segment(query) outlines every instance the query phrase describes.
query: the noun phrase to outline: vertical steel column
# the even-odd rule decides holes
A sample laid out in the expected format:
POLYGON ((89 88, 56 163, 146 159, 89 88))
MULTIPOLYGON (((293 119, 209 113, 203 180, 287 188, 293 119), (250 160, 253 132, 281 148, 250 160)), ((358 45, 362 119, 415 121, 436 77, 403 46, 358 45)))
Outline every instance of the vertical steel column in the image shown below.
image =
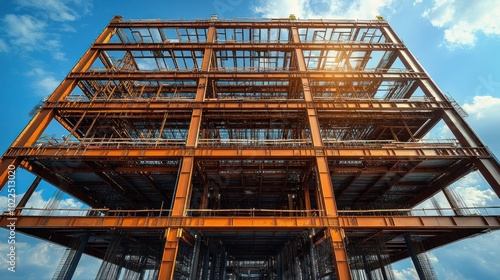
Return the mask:
POLYGON ((339 228, 332 228, 328 229, 332 243, 336 267, 335 268, 338 279, 343 280, 348 279, 352 279, 348 261, 347 255, 344 244, 344 240, 345 236, 342 228, 338 227, 339 228))
MULTIPOLYGON (((302 265, 304 273, 304 277, 302 277, 306 280, 310 280, 313 278, 311 277, 312 273, 308 270, 310 269, 309 262, 309 257, 307 253, 306 254, 304 249, 303 260, 302 265)), ((305 245, 304 243, 303 246, 305 245)))
MULTIPOLYGON (((181 169, 178 181, 171 214, 172 217, 180 217, 184 216, 189 200, 189 195, 191 183, 191 179, 194 165, 194 157, 184 157, 181 164, 181 169)), ((162 261, 160 268, 159 279, 173 279, 173 274, 175 270, 175 265, 179 242, 179 238, 182 233, 182 229, 178 229, 176 230, 168 228, 165 235, 166 239, 162 261)))
POLYGON ((407 248, 415 268, 420 279, 421 280, 428 280, 428 279, 425 273, 415 250, 412 243, 411 234, 409 233, 404 233, 404 237, 407 248))
POLYGON ((280 259, 281 263, 280 268, 280 275, 279 279, 286 279, 285 268, 285 248, 283 248, 283 249, 280 253, 280 259))
POLYGON ((210 254, 210 240, 207 240, 207 243, 205 247, 203 248, 205 249, 203 262, 202 275, 201 279, 204 280, 208 280, 208 274, 209 268, 210 262, 209 264, 210 254))
POLYGON ((288 245, 289 244, 286 244, 284 250, 284 262, 286 262, 286 265, 283 277, 287 279, 290 279, 292 276, 293 278, 293 273, 290 256, 290 249, 288 245))
POLYGON ((293 261, 295 268, 295 279, 302 280, 302 270, 300 265, 300 261, 298 257, 295 256, 295 253, 294 255, 294 261, 293 261))
MULTIPOLYGON (((212 54, 212 47, 207 47, 204 51, 204 55, 201 68, 202 73, 206 73, 203 76, 199 78, 196 93, 195 101, 199 102, 203 102, 205 95, 207 86, 208 78, 208 73, 210 69, 210 66, 212 54)), ((194 148, 197 146, 199 130, 201 125, 202 112, 202 108, 194 108, 193 111, 189 130, 187 139, 186 148, 194 148)), ((211 26, 208 30, 207 37, 207 43, 211 43, 214 41, 215 27, 211 26)))
POLYGON ((316 259, 314 249, 313 235, 314 236, 313 232, 312 231, 309 239, 310 243, 310 258, 311 276, 311 280, 317 280, 318 278, 318 273, 316 263, 316 259))
POLYGON ((199 128, 200 130, 202 114, 202 109, 196 108, 194 109, 193 110, 190 125, 187 138, 186 147, 187 148, 196 148, 198 140, 199 128))
POLYGON ((221 248, 222 246, 219 240, 216 245, 213 246, 213 254, 212 267, 210 275, 210 280, 218 280, 216 276, 217 272, 220 272, 220 268, 221 252, 222 251, 221 248))
POLYGON ((167 228, 165 235, 165 239, 166 237, 162 261, 159 269, 159 273, 158 280, 168 280, 173 279, 174 275, 176 258, 178 250, 179 237, 180 237, 182 233, 182 229, 175 229, 167 228))
POLYGON ((281 252, 280 252, 276 255, 276 259, 274 267, 276 270, 277 275, 277 279, 282 279, 282 270, 283 264, 281 260, 281 252))
POLYGON ((336 204, 326 156, 317 156, 316 158, 318 175, 322 202, 324 206, 324 214, 330 219, 334 219, 337 227, 330 227, 328 231, 330 235, 332 243, 336 266, 335 267, 338 278, 342 280, 347 279, 352 279, 348 261, 347 252, 344 245, 345 234, 339 224, 336 204))
MULTIPOLYGON (((205 76, 200 77, 198 83, 198 87, 196 93, 195 101, 200 102, 204 101, 205 97, 206 89, 208 85, 208 74, 203 75, 205 76)), ((208 44, 205 48, 201 68, 202 73, 208 73, 210 69, 212 59, 213 48, 212 50, 211 44, 208 44)), ((206 41, 208 43, 214 43, 215 35, 215 30, 216 32, 215 26, 211 25, 208 29, 206 41)))
POLYGON ((220 266, 219 279, 217 280, 225 280, 226 264, 226 258, 227 254, 224 248, 222 247, 220 266))
POLYGON ((175 196, 172 208, 171 216, 176 217, 180 217, 185 216, 185 211, 186 211, 189 200, 191 188, 191 180, 193 171, 194 163, 194 156, 188 156, 183 158, 180 171, 179 178, 177 184, 175 196))
MULTIPOLYGON (((336 221, 339 226, 337 210, 332 183, 329 171, 327 158, 321 150, 316 150, 316 164, 318 175, 318 180, 321 197, 320 198, 323 209, 323 214, 336 221)), ((338 225, 337 227, 328 229, 332 243, 335 262, 335 267, 338 279, 345 280, 352 279, 347 256, 347 252, 344 245, 344 232, 338 225)), ((316 148, 322 148, 323 146, 319 122, 316 109, 308 107, 307 112, 313 146, 316 148)), ((297 67, 300 72, 307 72, 307 68, 305 62, 302 49, 296 47, 295 52, 297 60, 297 67)), ((313 100, 308 78, 302 78, 302 84, 305 102, 312 102, 313 100)), ((294 43, 300 43, 300 39, 298 31, 296 27, 291 27, 292 38, 294 43)))
POLYGON ((367 280, 371 280, 373 279, 371 273, 370 268, 368 262, 366 258, 366 254, 364 249, 363 248, 361 249, 363 264, 366 277, 367 275, 367 280))
POLYGON ((118 266, 118 270, 115 276, 115 280, 119 280, 121 272, 123 269, 126 263, 126 257, 128 249, 127 246, 122 249, 122 253, 118 266))
MULTIPOLYGON (((463 146, 470 147, 486 147, 471 128, 451 105, 444 109, 443 119, 454 135, 460 142, 463 146)), ((473 162, 499 197, 500 195, 500 166, 493 156, 486 158, 476 158, 473 162)), ((420 87, 426 95, 433 98, 437 101, 445 101, 450 103, 446 97, 437 86, 431 78, 419 79, 420 87)), ((399 57, 404 65, 413 72, 418 72, 427 74, 425 70, 407 48, 398 48, 399 57)), ((388 42, 395 44, 403 44, 401 40, 390 26, 387 24, 380 29, 388 42)))
POLYGON ((193 255, 192 260, 190 274, 191 279, 196 279, 196 278, 198 271, 198 265, 200 252, 201 244, 201 237, 197 235, 193 251, 193 255))
POLYGON ((383 262, 381 252, 380 254, 380 250, 377 246, 375 249, 375 251, 377 256, 377 260, 379 264, 379 267, 381 271, 382 275, 384 279, 385 280, 389 280, 388 276, 387 275, 385 263, 383 262))

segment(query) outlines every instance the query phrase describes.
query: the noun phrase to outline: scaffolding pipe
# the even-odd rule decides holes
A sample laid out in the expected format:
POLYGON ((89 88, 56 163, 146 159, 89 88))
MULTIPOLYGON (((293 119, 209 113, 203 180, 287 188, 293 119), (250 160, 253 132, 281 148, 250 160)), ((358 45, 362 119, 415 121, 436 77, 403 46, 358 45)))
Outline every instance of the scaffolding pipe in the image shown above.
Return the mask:
POLYGON ((192 257, 190 273, 189 274, 192 279, 196 279, 198 275, 199 267, 199 261, 201 245, 201 236, 197 235, 196 234, 196 239, 195 244, 193 249, 193 253, 192 257))

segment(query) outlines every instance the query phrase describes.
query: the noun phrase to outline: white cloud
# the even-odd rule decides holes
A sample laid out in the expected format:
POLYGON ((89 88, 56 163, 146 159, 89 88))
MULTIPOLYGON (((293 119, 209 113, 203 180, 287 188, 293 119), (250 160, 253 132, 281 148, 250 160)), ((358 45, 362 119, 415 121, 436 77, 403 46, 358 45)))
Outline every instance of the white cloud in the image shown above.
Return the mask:
POLYGON ((60 28, 60 31, 65 32, 69 32, 74 33, 78 31, 73 27, 70 25, 66 24, 62 24, 60 28))
POLYGON ((419 278, 415 268, 411 267, 408 268, 400 270, 394 270, 393 272, 396 280, 419 280, 419 278))
POLYGON ((10 50, 10 49, 7 43, 2 39, 0 39, 0 52, 9 52, 10 50))
POLYGON ((59 84, 59 81, 52 76, 48 76, 44 77, 35 83, 40 89, 42 93, 41 95, 44 96, 51 94, 56 88, 59 84))
POLYGON ((498 0, 477 0, 473 1, 467 0, 434 0, 432 7, 423 11, 423 17, 429 20, 433 26, 444 29, 444 33, 445 45, 450 48, 461 47, 472 47, 476 43, 478 34, 482 34, 490 36, 492 35, 496 36, 500 35, 500 21, 497 20, 500 16, 500 5, 498 5, 498 0))
POLYGON ((47 13, 50 19, 56 21, 73 21, 77 19, 78 13, 67 6, 61 1, 53 0, 18 0, 19 5, 26 7, 33 8, 37 8, 47 13))
POLYGON ((5 29, 6 33, 10 40, 10 42, 20 48, 30 51, 36 49, 41 46, 45 46, 46 33, 45 35, 47 25, 44 21, 40 20, 28 15, 20 15, 8 14, 4 16, 3 21, 5 25, 5 29))
POLYGON ((16 0, 17 9, 25 10, 27 14, 7 14, 1 19, 4 26, 4 37, 0 39, 0 52, 17 51, 48 51, 55 60, 65 60, 65 55, 60 49, 60 40, 61 32, 75 32, 74 28, 66 23, 75 21, 84 15, 89 14, 92 8, 92 1, 84 0, 68 0, 64 1, 56 0, 16 0), (14 46, 11 48, 7 47, 10 45, 14 46))
POLYGON ((487 206, 489 201, 490 203, 496 196, 496 194, 490 189, 481 190, 476 187, 478 186, 460 186, 456 188, 456 192, 460 193, 463 201, 469 207, 474 207, 487 206))
MULTIPOLYGON (((84 209, 84 211, 62 211, 55 214, 62 215, 82 215, 86 214, 87 206, 81 202, 71 197, 68 197, 60 201, 57 207, 59 209, 84 209)), ((25 207, 26 208, 31 208, 38 209, 45 208, 49 200, 45 200, 42 195, 44 191, 40 190, 33 193, 25 207)), ((7 210, 8 202, 8 198, 5 196, 0 196, 0 214, 7 210)), ((29 215, 39 215, 41 211, 37 210, 25 210, 22 214, 29 215)), ((24 193, 17 196, 16 201, 17 203, 24 195, 24 193)))
POLYGON ((436 139, 453 139, 455 138, 453 134, 449 128, 444 121, 441 121, 433 127, 423 138, 428 141, 432 141, 436 139))
MULTIPOLYGON (((470 125, 474 129, 484 142, 497 156, 500 155, 500 142, 497 140, 500 139, 500 130, 498 129, 498 121, 500 118, 500 98, 492 96, 474 96, 471 103, 466 103, 462 106, 469 115, 467 120, 470 125)), ((499 92, 500 83, 491 81, 483 87, 478 86, 485 89, 492 93, 499 92)))
POLYGON ((500 107, 500 98, 489 96, 474 96, 472 103, 464 103, 463 107, 469 115, 469 117, 475 118, 477 120, 486 119, 495 120, 495 124, 500 117, 500 110, 497 109, 500 107))
POLYGON ((82 13, 83 15, 88 14, 92 6, 92 1, 84 0, 68 0, 64 1, 56 0, 17 0, 16 4, 22 8, 33 10, 37 11, 51 20, 61 22, 70 21, 74 21, 81 17, 82 13))
MULTIPOLYGON (((18 234, 16 240, 16 268, 16 272, 7 277, 9 279, 30 280, 51 279, 65 251, 65 247, 50 242, 46 242, 33 238, 18 234)), ((101 261, 93 257, 83 255, 74 274, 74 279, 94 279, 100 265, 101 261)), ((0 274, 4 279, 8 272, 7 255, 2 252, 8 252, 10 244, 0 242, 0 268, 0 274)), ((0 230, 0 234, 4 235, 6 231, 0 230)))
POLYGON ((500 231, 482 235, 477 237, 464 240, 433 251, 434 254, 439 255, 441 259, 446 260, 435 266, 437 272, 444 276, 443 279, 498 279, 498 272, 500 269, 500 262, 490 260, 498 260, 500 257, 500 251, 496 249, 500 247, 500 231), (460 269, 460 267, 467 267, 467 270, 460 269))
POLYGON ((498 200, 497 196, 494 191, 490 188, 480 173, 474 172, 464 177, 458 181, 453 185, 456 194, 457 194, 467 207, 475 207, 494 206, 498 205, 498 200))
POLYGON ((66 56, 64 52, 61 52, 57 51, 52 53, 52 56, 55 60, 64 61, 66 60, 66 56))
POLYGON ((48 72, 41 68, 37 67, 25 73, 27 76, 34 77, 34 81, 32 85, 35 93, 39 96, 44 97, 51 94, 56 88, 60 84, 60 80, 55 77, 53 73, 48 72))
POLYGON ((333 18, 352 19, 374 19, 378 15, 383 15, 386 11, 390 10, 394 0, 384 0, 362 1, 361 0, 351 1, 303 0, 260 0, 254 8, 254 12, 263 17, 268 18, 287 17, 293 13, 297 18, 306 19, 325 18, 329 19, 333 18))
POLYGON ((2 21, 5 25, 6 35, 5 42, 4 39, 0 39, 0 52, 4 51, 5 52, 13 50, 32 51, 47 51, 57 60, 65 60, 65 54, 60 51, 60 46, 59 35, 50 32, 51 26, 46 22, 30 15, 22 15, 8 14, 3 17, 2 21), (11 45, 16 48, 9 48, 7 42, 11 45))
MULTIPOLYGON (((39 269, 44 268, 48 268, 53 272, 55 268, 54 264, 58 264, 60 258, 62 254, 64 248, 55 244, 47 242, 39 242, 33 246, 33 245, 26 242, 15 242, 16 250, 16 254, 17 258, 16 261, 18 268, 18 273, 21 266, 26 268, 29 267, 39 269)), ((6 261, 4 254, 0 254, 0 269, 7 268, 8 264, 6 261)), ((10 245, 4 243, 0 243, 0 252, 7 252, 10 245)), ((17 237, 15 241, 19 241, 17 237)))

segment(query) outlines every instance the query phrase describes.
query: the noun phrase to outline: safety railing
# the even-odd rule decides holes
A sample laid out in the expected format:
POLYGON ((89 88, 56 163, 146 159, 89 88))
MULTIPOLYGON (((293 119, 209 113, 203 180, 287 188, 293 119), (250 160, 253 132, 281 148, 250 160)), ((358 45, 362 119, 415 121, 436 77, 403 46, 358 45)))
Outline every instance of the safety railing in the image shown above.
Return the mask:
POLYGON ((299 147, 310 146, 312 142, 310 139, 199 139, 197 143, 201 146, 223 147, 232 146, 266 147, 279 146, 286 146, 299 147))
MULTIPOLYGON (((455 213, 468 213, 467 216, 496 216, 500 215, 500 206, 485 206, 481 207, 441 208, 390 209, 364 209, 338 210, 338 216, 464 216, 455 213)), ((89 216, 102 217, 106 216, 127 217, 142 217, 149 216, 154 217, 171 216, 171 209, 165 209, 124 210, 114 210, 106 208, 70 209, 52 209, 25 207, 16 209, 20 215, 31 216, 40 216, 49 210, 50 216, 89 216)), ((315 209, 311 210, 293 210, 271 209, 263 209, 252 208, 248 209, 186 209, 186 216, 191 217, 201 216, 214 217, 220 216, 249 217, 268 216, 283 217, 294 216, 292 217, 309 216, 325 217, 324 211, 315 209)), ((4 215, 10 216, 11 212, 4 212, 4 215)))
POLYGON ((461 147, 457 139, 446 138, 438 139, 419 139, 414 142, 401 142, 393 140, 340 140, 332 138, 323 138, 323 142, 326 146, 349 147, 368 147, 393 148, 391 147, 400 148, 437 148, 442 147, 446 148, 461 147))
POLYGON ((173 146, 182 146, 186 144, 186 139, 176 139, 154 138, 95 138, 69 139, 70 140, 52 138, 48 140, 42 139, 34 144, 36 148, 50 147, 62 146, 69 147, 91 147, 95 148, 102 147, 113 147, 117 148, 122 147, 138 147, 145 146, 150 147, 173 146))

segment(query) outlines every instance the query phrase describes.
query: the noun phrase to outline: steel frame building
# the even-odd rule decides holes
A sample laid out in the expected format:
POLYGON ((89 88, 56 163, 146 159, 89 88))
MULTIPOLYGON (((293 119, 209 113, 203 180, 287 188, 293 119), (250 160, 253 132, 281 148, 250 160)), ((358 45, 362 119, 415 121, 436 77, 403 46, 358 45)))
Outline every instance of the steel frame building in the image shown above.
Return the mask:
POLYGON ((152 20, 127 21, 117 16, 107 26, 2 157, 0 186, 6 187, 16 168, 24 168, 37 177, 16 208, 3 214, 0 223, 4 227, 14 220, 18 231, 69 247, 53 278, 71 279, 82 252, 104 259, 96 279, 314 279, 391 279, 390 263, 411 256, 421 279, 432 279, 432 273, 420 256, 422 252, 477 234, 500 228, 500 216, 467 215, 446 187, 472 171, 479 170, 496 193, 500 195, 500 170, 498 162, 464 120, 458 107, 442 93, 386 21, 302 20, 295 19, 170 21, 152 20), (53 211, 34 216, 23 207, 42 179, 92 207, 82 215, 64 215, 53 211), (414 216, 413 207, 443 190, 454 212, 448 215, 414 216), (424 138, 438 122, 445 122, 457 139, 436 141, 424 138), (69 132, 62 140, 47 136, 44 132, 51 123, 58 123, 69 132))

